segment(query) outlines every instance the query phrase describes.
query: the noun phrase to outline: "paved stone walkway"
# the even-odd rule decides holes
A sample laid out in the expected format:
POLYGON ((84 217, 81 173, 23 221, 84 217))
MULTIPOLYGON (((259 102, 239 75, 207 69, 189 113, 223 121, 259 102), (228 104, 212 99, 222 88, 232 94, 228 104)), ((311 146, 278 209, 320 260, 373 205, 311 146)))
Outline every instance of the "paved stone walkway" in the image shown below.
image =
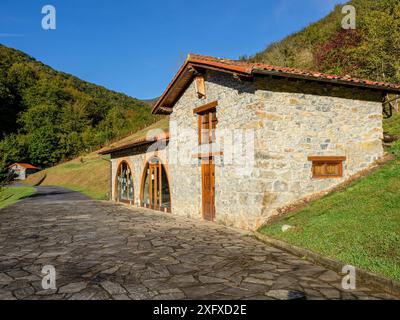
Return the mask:
POLYGON ((266 245, 242 233, 211 223, 190 220, 173 215, 129 208, 111 203, 89 200, 85 196, 59 188, 42 187, 34 196, 0 211, 0 299, 278 299, 296 297, 296 291, 304 292, 308 299, 367 299, 392 298, 385 294, 361 288, 356 291, 341 291, 341 277, 333 272, 266 245), (54 265, 57 273, 57 290, 43 290, 41 270, 44 265, 54 265))

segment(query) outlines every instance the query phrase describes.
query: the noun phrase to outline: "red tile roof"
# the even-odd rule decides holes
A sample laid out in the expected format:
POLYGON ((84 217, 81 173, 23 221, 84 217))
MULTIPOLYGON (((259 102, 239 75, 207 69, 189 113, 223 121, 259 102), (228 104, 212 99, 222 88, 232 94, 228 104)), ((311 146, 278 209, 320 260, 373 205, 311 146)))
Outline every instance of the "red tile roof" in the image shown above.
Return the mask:
POLYGON ((353 78, 349 75, 343 76, 334 75, 321 73, 308 70, 304 70, 293 68, 280 67, 259 63, 251 63, 227 59, 214 58, 212 57, 192 54, 188 56, 190 61, 194 61, 205 62, 211 65, 228 68, 236 68, 241 71, 250 74, 259 71, 270 71, 284 74, 308 76, 318 79, 333 80, 341 80, 347 82, 359 84, 360 83, 372 86, 381 87, 400 90, 400 84, 367 80, 363 79, 353 78))
POLYGON ((304 78, 308 80, 330 82, 343 85, 359 86, 395 93, 400 93, 400 84, 381 82, 355 78, 348 76, 340 76, 321 73, 307 70, 303 70, 292 68, 279 67, 260 63, 252 63, 241 61, 212 57, 195 54, 190 54, 185 62, 173 79, 163 94, 159 99, 153 109, 153 113, 157 113, 163 107, 172 107, 181 93, 186 87, 193 75, 185 75, 190 70, 190 66, 217 70, 223 72, 228 72, 244 76, 252 76, 255 74, 266 74, 280 76, 290 78, 304 78))
POLYGON ((12 167, 17 165, 26 169, 39 169, 39 168, 34 166, 30 164, 24 163, 15 163, 11 165, 8 167, 12 167))

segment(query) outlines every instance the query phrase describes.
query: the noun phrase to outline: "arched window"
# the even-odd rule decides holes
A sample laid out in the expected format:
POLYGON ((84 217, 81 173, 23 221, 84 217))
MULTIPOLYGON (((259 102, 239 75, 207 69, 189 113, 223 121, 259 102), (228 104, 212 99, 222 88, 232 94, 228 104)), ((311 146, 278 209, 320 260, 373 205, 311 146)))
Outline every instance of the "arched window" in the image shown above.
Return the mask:
POLYGON ((171 212, 171 207, 170 190, 169 183, 166 171, 164 166, 158 158, 154 157, 148 161, 145 167, 142 179, 141 206, 167 212, 171 212))
POLYGON ((116 182, 116 201, 131 203, 134 201, 134 190, 132 172, 127 162, 123 161, 119 166, 117 171, 116 182))

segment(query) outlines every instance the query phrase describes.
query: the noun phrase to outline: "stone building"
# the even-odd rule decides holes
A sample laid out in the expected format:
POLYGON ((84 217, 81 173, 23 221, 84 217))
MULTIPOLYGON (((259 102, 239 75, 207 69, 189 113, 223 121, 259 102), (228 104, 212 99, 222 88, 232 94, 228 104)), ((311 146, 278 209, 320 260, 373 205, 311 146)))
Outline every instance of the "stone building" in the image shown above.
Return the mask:
POLYGON ((211 220, 228 225, 246 229, 255 229, 277 213, 279 209, 303 198, 330 189, 370 166, 383 155, 382 140, 383 135, 382 122, 383 101, 388 94, 400 94, 400 85, 334 76, 299 70, 196 55, 190 55, 154 107, 152 113, 169 115, 169 132, 149 132, 146 138, 100 153, 111 155, 111 196, 112 200, 194 218, 211 220))
POLYGON ((15 163, 11 165, 8 168, 10 172, 12 172, 15 176, 15 180, 24 180, 30 175, 36 173, 40 169, 30 164, 24 163, 15 163))

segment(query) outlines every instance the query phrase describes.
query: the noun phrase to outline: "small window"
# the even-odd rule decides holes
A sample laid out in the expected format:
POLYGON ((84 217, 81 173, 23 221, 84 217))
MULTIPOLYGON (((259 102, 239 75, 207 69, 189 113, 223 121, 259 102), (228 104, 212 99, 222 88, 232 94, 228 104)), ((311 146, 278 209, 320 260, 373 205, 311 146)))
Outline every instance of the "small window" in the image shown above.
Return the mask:
POLYGON ((204 76, 200 75, 195 78, 195 84, 196 92, 199 98, 203 98, 206 96, 205 87, 205 83, 204 76))
POLYGON ((217 125, 218 122, 216 116, 216 111, 217 110, 213 109, 206 112, 199 114, 199 144, 210 144, 216 142, 216 136, 215 132, 217 125))
POLYGON ((334 157, 316 156, 308 157, 308 161, 312 161, 312 170, 313 178, 339 178, 343 176, 343 163, 346 159, 346 157, 334 157))
POLYGON ((215 101, 199 107, 197 107, 192 112, 198 116, 198 138, 199 144, 210 144, 216 142, 216 130, 218 122, 217 118, 216 109, 217 105, 219 104, 215 101))

